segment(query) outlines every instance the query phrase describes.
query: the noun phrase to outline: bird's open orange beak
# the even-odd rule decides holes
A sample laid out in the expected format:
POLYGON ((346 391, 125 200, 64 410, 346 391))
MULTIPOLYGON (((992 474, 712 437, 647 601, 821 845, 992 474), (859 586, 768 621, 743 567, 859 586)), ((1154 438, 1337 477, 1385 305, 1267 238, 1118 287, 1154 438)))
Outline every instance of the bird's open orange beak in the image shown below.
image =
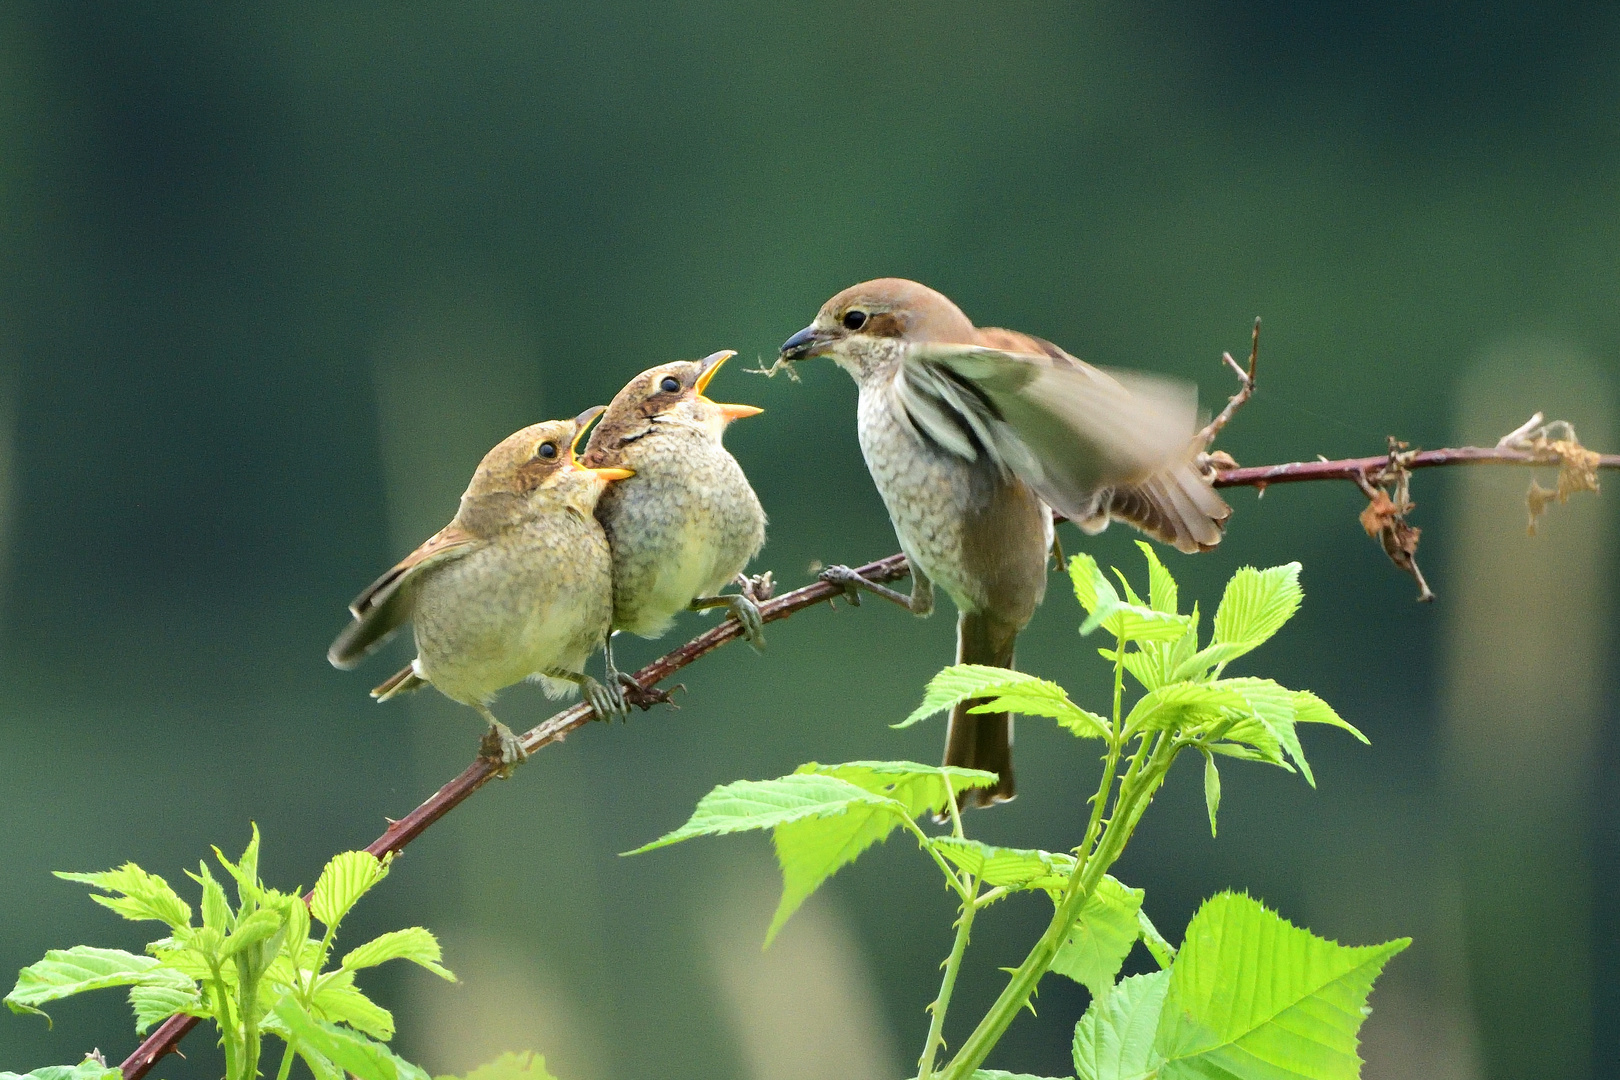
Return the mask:
POLYGON ((725 362, 737 354, 732 350, 723 350, 712 354, 700 362, 704 367, 695 384, 695 388, 701 400, 716 406, 727 422, 763 413, 763 409, 748 405, 713 402, 705 396, 707 386, 715 374, 725 362))
POLYGON ((576 417, 576 432, 570 448, 570 461, 574 468, 593 473, 607 483, 628 478, 634 475, 634 470, 620 468, 587 468, 580 463, 578 456, 578 445, 584 437, 592 422, 606 410, 606 406, 594 406, 576 417))

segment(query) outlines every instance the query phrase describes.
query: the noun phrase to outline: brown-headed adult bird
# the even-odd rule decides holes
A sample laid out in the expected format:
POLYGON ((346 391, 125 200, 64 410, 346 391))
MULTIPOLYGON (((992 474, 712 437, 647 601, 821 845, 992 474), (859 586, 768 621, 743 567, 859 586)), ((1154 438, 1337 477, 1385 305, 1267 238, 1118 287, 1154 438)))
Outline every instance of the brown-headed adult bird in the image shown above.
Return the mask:
MULTIPOLYGON (((735 352, 719 351, 701 360, 666 363, 638 374, 614 398, 589 438, 583 457, 586 466, 626 468, 635 475, 607 490, 595 509, 612 549, 613 629, 648 638, 662 636, 680 611, 726 606, 733 612, 756 648, 763 645, 762 622, 756 602, 740 593, 720 595, 720 590, 737 579, 765 541, 766 515, 740 466, 722 444, 723 431, 732 420, 761 413, 757 407, 713 402, 704 393, 717 371, 735 352)), ((614 670, 609 650, 610 678, 631 681, 614 670)))
MULTIPOLYGON (((931 612, 933 582, 945 588, 959 608, 957 663, 1013 667, 1015 640, 1044 595, 1055 510, 1093 534, 1118 518, 1187 553, 1217 545, 1230 510, 1195 465, 1196 394, 1179 384, 1093 368, 1043 339, 1009 330, 976 327, 950 299, 914 281, 887 277, 853 286, 828 300, 813 322, 782 345, 782 361, 830 356, 859 386, 858 439, 910 566, 914 583, 910 597, 864 580, 846 567, 829 567, 824 579, 887 597, 921 616, 931 612)), ((968 795, 976 806, 1014 797, 1011 715, 970 713, 971 700, 952 709, 944 763, 995 771, 1000 783, 968 795)))
POLYGON ((509 769, 527 756, 518 739, 489 709, 498 691, 524 679, 536 679, 553 698, 578 687, 601 718, 624 714, 626 707, 618 687, 607 688, 583 672, 585 662, 606 640, 612 617, 611 559, 606 538, 593 513, 607 485, 632 475, 626 468, 585 468, 575 456, 575 446, 592 419, 604 410, 599 406, 575 418, 531 425, 504 439, 483 458, 463 496, 455 519, 366 589, 350 606, 354 621, 334 640, 327 657, 336 668, 350 669, 409 620, 413 623, 418 657, 370 693, 381 702, 431 683, 448 697, 473 708, 490 724, 483 751, 509 769))

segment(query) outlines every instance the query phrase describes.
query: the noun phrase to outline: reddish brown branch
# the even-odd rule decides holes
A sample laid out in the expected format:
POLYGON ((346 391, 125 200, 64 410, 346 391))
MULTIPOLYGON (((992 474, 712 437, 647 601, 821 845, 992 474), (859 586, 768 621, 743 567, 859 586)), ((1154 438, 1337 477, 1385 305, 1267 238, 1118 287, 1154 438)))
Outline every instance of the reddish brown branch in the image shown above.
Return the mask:
MULTIPOLYGON (((481 756, 404 818, 393 822, 366 850, 378 856, 399 851, 498 774, 499 764, 481 756)), ((635 679, 647 689, 717 648, 744 636, 740 623, 729 618, 635 672, 635 679)), ((121 1065, 124 1080, 139 1080, 163 1057, 172 1051, 198 1022, 196 1017, 175 1015, 156 1028, 121 1065)), ((844 586, 817 582, 760 604, 761 617, 768 622, 786 618, 802 610, 844 596, 844 586)), ((560 711, 522 735, 523 746, 531 752, 560 740, 595 717, 589 706, 581 703, 560 711)), ((872 582, 885 583, 908 576, 909 570, 904 554, 896 554, 858 568, 858 573, 872 582)))
MULTIPOLYGON (((1335 479, 1352 480, 1377 473, 1388 464, 1388 455, 1372 457, 1302 462, 1243 468, 1216 468, 1214 475, 1214 487, 1252 486, 1262 489, 1272 484, 1335 479)), ((1404 459, 1408 469, 1415 469, 1464 464, 1504 464, 1557 467, 1561 459, 1554 453, 1496 447, 1461 447, 1420 451, 1404 459)), ((1599 455, 1598 469, 1620 469, 1620 454, 1599 455)))

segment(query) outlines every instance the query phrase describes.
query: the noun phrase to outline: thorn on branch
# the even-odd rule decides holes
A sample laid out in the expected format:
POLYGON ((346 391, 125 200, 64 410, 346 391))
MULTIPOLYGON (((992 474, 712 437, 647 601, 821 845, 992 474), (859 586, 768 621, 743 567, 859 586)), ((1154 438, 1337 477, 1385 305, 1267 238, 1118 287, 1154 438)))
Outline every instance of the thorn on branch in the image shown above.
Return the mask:
POLYGON ((1394 565, 1412 575, 1419 587, 1418 602, 1431 602, 1435 598, 1426 581, 1416 560, 1416 553, 1422 529, 1408 523, 1405 516, 1416 507, 1409 497, 1410 459, 1416 453, 1408 449, 1408 444, 1390 436, 1388 462, 1370 481, 1364 473, 1355 473, 1353 478, 1370 502, 1360 515, 1361 524, 1369 536, 1376 538, 1394 565))

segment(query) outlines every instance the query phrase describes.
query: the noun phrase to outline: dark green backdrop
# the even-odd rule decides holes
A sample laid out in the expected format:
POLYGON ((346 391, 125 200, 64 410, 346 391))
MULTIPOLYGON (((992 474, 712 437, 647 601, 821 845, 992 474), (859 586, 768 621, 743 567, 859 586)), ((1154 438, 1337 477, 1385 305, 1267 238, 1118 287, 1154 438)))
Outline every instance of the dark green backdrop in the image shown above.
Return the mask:
MULTIPOLYGON (((643 366, 729 347, 742 352, 715 392, 767 407, 729 437, 773 519, 761 565, 797 586, 814 560, 861 562, 896 546, 853 442, 853 386, 830 366, 807 365, 800 385, 743 375, 842 286, 882 273, 917 277, 951 294, 977 321, 1039 332, 1091 360, 1196 378, 1211 404, 1232 389, 1216 360, 1263 314, 1262 390, 1223 443, 1244 463, 1379 451, 1390 432, 1422 445, 1490 441, 1542 407, 1615 444, 1614 374, 1620 350, 1620 10, 1608 5, 751 4, 5 5, 0 25, 0 978, 55 946, 145 940, 47 872, 136 861, 175 880, 213 843, 237 850, 257 820, 277 882, 309 884, 329 853, 361 844, 465 764, 477 724, 438 699, 375 707, 364 693, 405 647, 357 674, 332 671, 322 656, 352 594, 446 519, 478 455, 514 427, 602 402, 643 366)), ((1422 475, 1417 487, 1432 608, 1360 532, 1349 485, 1239 492, 1228 539, 1215 554, 1170 562, 1207 613, 1232 568, 1301 559, 1308 602, 1297 622, 1249 668, 1320 692, 1374 739, 1368 750, 1329 730, 1308 736, 1320 788, 1259 767, 1227 769, 1221 838, 1209 838, 1194 770, 1175 776, 1120 869, 1172 937, 1211 891, 1244 886, 1296 920, 1348 943, 1414 936, 1375 994, 1364 1047, 1370 1077, 1617 1077, 1620 856, 1613 666, 1615 496, 1557 509, 1539 540, 1523 538, 1523 477, 1422 475)), ((434 829, 355 917, 354 935, 417 922, 441 929, 460 988, 385 969, 367 984, 400 1014, 402 1050, 437 1070, 464 1069, 506 1047, 545 1050, 562 1078, 900 1076, 919 1050, 951 912, 926 863, 898 839, 839 876, 766 955, 757 946, 776 893, 766 844, 755 836, 618 858, 674 825, 714 783, 783 773, 805 760, 935 756, 940 726, 890 732, 950 650, 950 613, 923 622, 871 603, 773 626, 765 656, 733 648, 684 674, 683 708, 577 734, 434 829)), ((1020 726, 1021 798, 969 823, 984 838, 1023 845, 1072 844, 1093 767, 1090 751, 1035 720, 1020 726)), ((0 1068, 19 1070, 133 1046, 122 1001, 112 993, 56 1009, 57 1025, 0 1015, 0 1068)), ((1105 681, 1066 584, 1056 576, 1019 661, 1091 694, 1105 681)), ((1085 994, 1053 977, 990 1064, 1058 1074, 1085 994)), ((955 1011, 968 1023, 1046 918, 1034 899, 982 918, 955 1011)), ((200 1036, 160 1076, 213 1077, 220 1065, 200 1036)), ((517 727, 550 711, 539 693, 517 689, 500 710, 517 727)), ((1140 559, 1119 529, 1085 546, 1136 573, 1140 559)))

